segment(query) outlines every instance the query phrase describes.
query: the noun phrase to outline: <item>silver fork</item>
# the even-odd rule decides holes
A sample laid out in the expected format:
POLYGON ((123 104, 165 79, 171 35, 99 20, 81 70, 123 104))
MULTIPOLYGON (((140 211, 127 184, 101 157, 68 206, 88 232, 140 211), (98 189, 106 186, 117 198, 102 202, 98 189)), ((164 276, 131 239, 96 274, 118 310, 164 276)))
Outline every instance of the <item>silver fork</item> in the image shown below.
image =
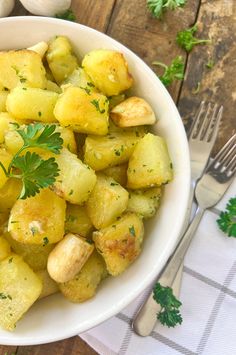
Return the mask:
MULTIPOLYGON (((194 189, 197 181, 201 176, 209 159, 212 149, 216 139, 223 112, 223 105, 218 108, 217 104, 206 103, 202 101, 191 129, 189 137, 189 143, 191 163, 191 185, 188 206, 184 224, 180 238, 186 230, 189 223, 194 193, 194 189)), ((133 320, 133 328, 138 335, 145 336, 149 335, 153 329, 157 321, 156 314, 160 309, 158 304, 153 299, 153 294, 152 292, 140 309, 133 320)), ((178 297, 179 289, 181 282, 183 265, 181 264, 177 273, 176 277, 173 281, 173 289, 176 296, 178 297)))
POLYGON ((207 209, 214 206, 222 197, 231 183, 236 171, 236 133, 225 145, 219 152, 209 165, 204 174, 197 184, 195 191, 195 197, 198 204, 197 211, 194 218, 169 261, 158 281, 164 286, 171 286, 180 266, 184 259, 184 257, 193 238, 194 234, 205 211, 207 209))

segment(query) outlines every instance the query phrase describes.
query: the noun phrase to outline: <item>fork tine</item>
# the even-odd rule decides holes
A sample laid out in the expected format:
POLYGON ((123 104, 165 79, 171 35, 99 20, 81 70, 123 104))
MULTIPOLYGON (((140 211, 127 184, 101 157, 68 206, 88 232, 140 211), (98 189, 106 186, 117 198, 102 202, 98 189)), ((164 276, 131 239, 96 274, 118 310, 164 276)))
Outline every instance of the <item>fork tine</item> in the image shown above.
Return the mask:
MULTIPOLYGON (((214 142, 215 140, 220 126, 223 113, 223 106, 220 106, 220 107, 216 116, 215 120, 212 118, 210 122, 212 123, 207 128, 204 140, 208 142, 212 141, 214 142)), ((217 105, 215 105, 213 110, 213 114, 212 117, 214 117, 217 111, 217 105)))
POLYGON ((226 155, 224 157, 221 162, 221 165, 227 166, 235 156, 236 144, 234 144, 230 149, 226 155))
POLYGON ((195 138, 198 139, 202 139, 204 135, 204 131, 206 126, 207 128, 210 121, 210 117, 211 103, 208 103, 206 112, 204 117, 199 128, 199 131, 197 133, 195 138))
POLYGON ((201 117, 204 110, 205 103, 203 100, 200 105, 200 107, 197 114, 190 131, 189 139, 192 139, 194 137, 196 130, 198 127, 198 126, 201 122, 201 117))
POLYGON ((236 138, 236 134, 234 134, 230 139, 221 149, 216 155, 213 160, 212 163, 218 163, 218 164, 222 162, 219 160, 223 159, 228 152, 231 148, 234 143, 234 142, 236 138))

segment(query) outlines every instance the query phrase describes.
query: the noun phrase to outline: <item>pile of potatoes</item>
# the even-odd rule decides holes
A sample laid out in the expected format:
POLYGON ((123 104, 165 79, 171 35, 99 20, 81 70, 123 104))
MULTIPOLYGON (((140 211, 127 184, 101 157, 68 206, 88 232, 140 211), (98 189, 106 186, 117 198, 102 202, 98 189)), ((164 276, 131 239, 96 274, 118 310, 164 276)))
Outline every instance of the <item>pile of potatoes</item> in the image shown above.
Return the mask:
POLYGON ((143 99, 138 97, 126 97, 125 93, 133 84, 133 79, 128 70, 128 65, 122 53, 104 49, 94 50, 85 55, 80 64, 68 39, 62 36, 57 36, 48 43, 41 42, 30 48, 21 50, 0 52, 0 160, 6 169, 15 153, 22 147, 23 142, 21 136, 17 133, 16 129, 38 121, 48 125, 54 124, 63 139, 63 148, 59 155, 37 148, 30 148, 45 159, 54 156, 59 167, 60 172, 54 185, 25 200, 18 199, 22 186, 20 179, 6 177, 1 168, 0 173, 0 326, 8 330, 13 330, 17 322, 36 300, 59 291, 72 302, 82 302, 94 296, 101 281, 110 275, 114 277, 121 274, 137 258, 141 251, 144 234, 143 220, 154 216, 159 206, 163 185, 171 181, 173 175, 171 163, 165 141, 162 137, 149 133, 147 127, 157 121, 151 106, 143 99))

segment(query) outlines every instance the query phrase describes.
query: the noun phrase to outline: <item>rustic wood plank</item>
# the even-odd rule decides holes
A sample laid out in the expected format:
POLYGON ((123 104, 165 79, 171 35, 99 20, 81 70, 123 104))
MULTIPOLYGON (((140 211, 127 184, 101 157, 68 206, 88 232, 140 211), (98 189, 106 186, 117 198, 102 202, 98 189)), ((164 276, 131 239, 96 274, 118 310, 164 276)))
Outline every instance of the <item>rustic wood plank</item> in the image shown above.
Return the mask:
MULTIPOLYGON (((184 8, 174 11, 170 11, 165 14, 162 21, 153 18, 146 7, 146 0, 117 0, 108 29, 108 34, 122 43, 132 50, 137 54, 149 65, 155 60, 161 61, 167 64, 170 64, 171 60, 180 54, 186 59, 186 54, 176 45, 175 41, 176 33, 180 30, 194 23, 200 0, 189 0, 184 8)), ((181 82, 175 82, 170 89, 170 93, 175 100, 177 99, 181 85, 181 82)))
MULTIPOLYGON (((76 337, 70 338, 63 341, 42 345, 34 346, 25 346, 19 347, 18 352, 17 350, 17 355, 73 355, 96 355, 97 353, 85 343, 82 339, 77 336, 76 337)), ((5 355, 4 354, 0 354, 1 355, 5 355)), ((7 354, 10 355, 12 354, 7 354)))
POLYGON ((16 353, 17 347, 15 346, 4 346, 0 345, 0 355, 15 355, 16 353))
POLYGON ((220 0, 204 0, 199 13, 198 25, 199 29, 198 36, 204 38, 208 37, 212 39, 212 45, 202 46, 196 46, 189 56, 186 75, 179 103, 179 109, 188 130, 193 118, 193 113, 198 106, 201 100, 209 101, 210 100, 224 105, 224 115, 222 124, 213 154, 229 139, 232 134, 236 132, 236 120, 235 116, 236 108, 236 88, 235 67, 236 49, 235 45, 236 37, 236 24, 235 20, 236 14, 236 4, 234 0, 230 0, 223 2, 220 0), (208 69, 206 65, 210 59, 216 63, 212 69, 208 69), (200 82, 200 89, 198 94, 193 94, 194 89, 200 82))
POLYGON ((72 0, 72 8, 77 17, 78 22, 96 29, 100 31, 105 32, 108 25, 114 4, 116 0, 105 0, 107 1, 101 0, 72 0))

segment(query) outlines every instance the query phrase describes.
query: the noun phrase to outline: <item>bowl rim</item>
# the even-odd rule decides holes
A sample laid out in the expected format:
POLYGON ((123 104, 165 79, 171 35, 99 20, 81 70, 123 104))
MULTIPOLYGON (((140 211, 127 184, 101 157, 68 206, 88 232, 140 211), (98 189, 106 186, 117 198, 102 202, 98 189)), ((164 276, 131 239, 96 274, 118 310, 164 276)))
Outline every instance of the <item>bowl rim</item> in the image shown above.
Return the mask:
MULTIPOLYGON (((184 149, 181 153, 185 156, 184 163, 185 174, 184 176, 186 189, 183 192, 181 199, 181 207, 183 212, 180 217, 176 226, 176 236, 180 234, 185 219, 185 215, 187 210, 191 179, 190 164, 190 159, 188 143, 186 134, 181 117, 173 100, 169 93, 157 76, 151 69, 138 55, 121 43, 105 33, 79 23, 75 23, 55 18, 36 16, 14 16, 6 18, 0 18, 0 24, 13 22, 12 23, 21 25, 23 22, 27 22, 56 23, 54 24, 70 27, 75 30, 79 28, 85 31, 89 31, 93 33, 97 36, 105 36, 107 41, 116 45, 122 50, 130 55, 131 59, 145 67, 145 70, 154 82, 154 79, 167 98, 175 114, 175 119, 179 121, 179 135, 182 135, 181 139, 184 149)), ((85 325, 86 329, 82 330, 78 327, 74 327, 72 332, 71 328, 67 329, 64 329, 63 335, 55 336, 51 337, 49 333, 48 336, 38 337, 36 342, 31 338, 19 340, 20 339, 14 340, 14 338, 0 337, 0 341, 2 345, 29 345, 44 344, 59 341, 79 334, 93 328, 98 325, 119 313, 143 292, 154 280, 167 261, 177 242, 177 236, 175 240, 171 240, 168 245, 159 262, 160 267, 153 269, 144 280, 141 280, 139 285, 135 288, 135 292, 131 292, 122 302, 113 306, 96 318, 89 327, 85 325)))

